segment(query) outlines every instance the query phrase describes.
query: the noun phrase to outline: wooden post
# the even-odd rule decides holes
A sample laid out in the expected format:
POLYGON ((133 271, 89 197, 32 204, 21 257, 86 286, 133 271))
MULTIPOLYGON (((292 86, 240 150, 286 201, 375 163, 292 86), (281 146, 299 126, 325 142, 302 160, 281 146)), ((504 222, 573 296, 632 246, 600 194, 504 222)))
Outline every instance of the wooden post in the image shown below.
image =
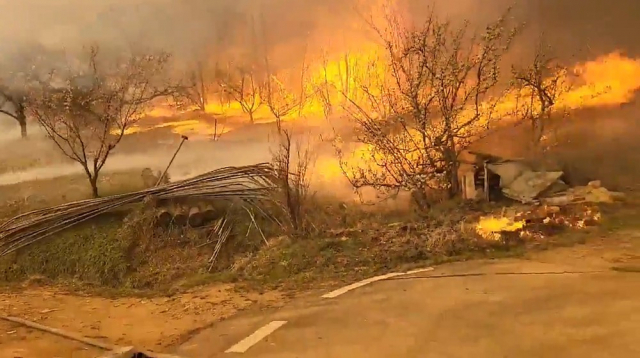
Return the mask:
POLYGON ((180 144, 177 149, 167 166, 165 170, 158 179, 158 180, 155 186, 159 186, 161 184, 167 173, 172 164, 181 148, 186 140, 188 140, 188 137, 183 135, 180 144))

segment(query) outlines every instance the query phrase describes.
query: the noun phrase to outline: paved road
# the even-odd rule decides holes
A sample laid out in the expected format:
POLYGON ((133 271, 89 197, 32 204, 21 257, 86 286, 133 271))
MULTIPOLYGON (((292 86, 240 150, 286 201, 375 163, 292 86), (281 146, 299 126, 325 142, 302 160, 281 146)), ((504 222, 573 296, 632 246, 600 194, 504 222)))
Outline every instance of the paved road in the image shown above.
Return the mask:
POLYGON ((640 274, 608 271, 578 274, 527 274, 495 275, 501 273, 588 271, 575 266, 518 260, 460 263, 437 267, 435 271, 371 284, 333 299, 308 299, 297 302, 282 310, 242 316, 220 323, 194 337, 181 348, 179 353, 194 358, 242 357, 253 358, 378 358, 401 357, 437 358, 555 357, 640 357, 640 274), (288 322, 244 353, 223 353, 230 347, 274 319, 288 322), (440 279, 432 276, 449 275, 440 279))

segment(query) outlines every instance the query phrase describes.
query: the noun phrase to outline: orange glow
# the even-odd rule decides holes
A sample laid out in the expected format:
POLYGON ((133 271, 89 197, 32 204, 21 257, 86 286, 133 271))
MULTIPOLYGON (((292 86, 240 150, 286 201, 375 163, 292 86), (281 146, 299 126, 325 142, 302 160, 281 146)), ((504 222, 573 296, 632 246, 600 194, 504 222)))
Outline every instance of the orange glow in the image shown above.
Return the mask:
POLYGON ((623 104, 632 100, 636 91, 640 88, 640 60, 628 58, 616 52, 600 57, 595 60, 574 66, 574 71, 580 78, 581 84, 561 98, 560 104, 574 110, 583 107, 608 106, 623 104))
MULTIPOLYGON (((611 106, 627 103, 633 99, 636 91, 640 89, 640 60, 628 58, 618 53, 611 53, 591 61, 574 66, 570 71, 575 77, 574 81, 558 99, 554 110, 573 110, 581 108, 611 106)), ((373 162, 375 158, 379 163, 381 153, 370 145, 361 145, 355 147, 345 160, 346 167, 365 168, 369 170, 380 170, 373 162)), ((511 92, 505 94, 492 110, 492 117, 506 119, 510 122, 509 118, 516 119, 518 112, 517 92, 511 92)), ((325 160, 317 163, 324 175, 342 175, 339 164, 336 160, 325 160)), ((461 113, 461 121, 473 114, 474 109, 470 109, 469 114, 461 113)), ((411 130, 403 135, 410 136, 415 136, 419 134, 411 130)), ((384 73, 378 71, 378 78, 383 78, 384 73)), ((334 67, 333 73, 339 73, 339 67, 334 67)), ((486 110, 489 104, 485 103, 481 113, 486 110)), ((339 75, 333 83, 341 83, 339 75)), ((375 62, 369 61, 369 64, 373 63, 382 64, 377 58, 375 62)), ((569 78, 564 79, 569 85, 569 78)), ((356 93, 350 94, 357 97, 356 93)))
POLYGON ((125 135, 150 131, 156 129, 169 128, 171 132, 180 135, 192 136, 195 138, 200 137, 209 138, 230 132, 232 128, 221 123, 217 124, 209 121, 194 119, 186 120, 167 122, 149 126, 137 125, 130 127, 125 130, 125 135))
MULTIPOLYGON (((379 96, 381 87, 387 90, 394 87, 384 86, 389 74, 386 62, 379 47, 368 45, 362 47, 357 51, 331 56, 325 56, 309 66, 303 92, 299 88, 297 93, 304 93, 307 98, 303 106, 293 110, 283 118, 283 122, 303 118, 307 121, 327 116, 327 105, 331 105, 331 116, 344 116, 348 99, 366 106, 365 93, 362 88, 365 84, 370 95, 379 96)), ((631 101, 640 86, 640 60, 630 58, 616 52, 602 56, 591 61, 579 64, 568 70, 571 75, 563 79, 572 86, 558 98, 555 110, 573 110, 582 108, 620 105, 631 101)), ((147 131, 156 128, 170 128, 173 133, 193 136, 198 134, 207 137, 229 132, 233 129, 232 125, 217 127, 203 116, 202 120, 195 117, 185 121, 177 121, 145 126, 143 120, 139 125, 128 129, 127 134, 147 131)), ((371 171, 374 157, 381 155, 368 145, 352 146, 351 151, 345 154, 348 167, 365 167, 371 171)), ((248 118, 239 103, 234 101, 228 104, 223 104, 216 98, 210 100, 206 108, 206 113, 215 115, 219 118, 248 118)), ((522 93, 510 92, 504 95, 492 110, 492 118, 518 119, 518 103, 516 99, 522 93)), ((342 176, 342 171, 336 158, 319 158, 316 164, 316 173, 327 178, 342 176)), ((276 121, 266 106, 262 105, 254 114, 255 123, 270 123, 276 121)), ((165 117, 176 115, 170 109, 159 107, 147 113, 151 117, 165 117)), ((461 114, 462 120, 473 113, 471 108, 468 114, 461 114)), ((293 77, 289 72, 281 77, 293 77)), ((367 110, 377 110, 372 108, 363 108, 367 110)), ((485 109, 490 104, 484 103, 485 109)))
MULTIPOLYGON (((343 114, 348 97, 359 104, 367 102, 362 100, 365 93, 362 89, 365 85, 372 96, 378 96, 388 74, 385 60, 380 54, 380 49, 375 46, 363 46, 360 51, 343 54, 320 60, 311 66, 305 85, 305 103, 301 108, 293 110, 283 118, 284 122, 302 118, 311 118, 324 116, 327 105, 331 106, 332 114, 337 115, 343 114)), ((562 95, 557 102, 556 109, 574 109, 590 107, 618 105, 629 102, 633 97, 636 90, 640 89, 640 60, 628 58, 618 53, 612 53, 577 65, 570 71, 577 76, 571 78, 571 89, 562 95)), ((225 117, 247 117, 239 103, 235 101, 224 105, 213 98, 207 105, 206 113, 221 115, 225 117)), ((508 93, 492 108, 492 116, 498 118, 511 117, 517 110, 517 93, 508 93)), ((255 123, 270 123, 275 121, 267 106, 261 105, 254 114, 255 123)), ((168 108, 156 107, 146 115, 153 117, 165 117, 177 114, 168 108)), ((131 133, 140 131, 132 128, 131 133)), ((209 126, 201 125, 204 130, 209 126)), ((188 124, 195 129, 196 125, 188 124)))

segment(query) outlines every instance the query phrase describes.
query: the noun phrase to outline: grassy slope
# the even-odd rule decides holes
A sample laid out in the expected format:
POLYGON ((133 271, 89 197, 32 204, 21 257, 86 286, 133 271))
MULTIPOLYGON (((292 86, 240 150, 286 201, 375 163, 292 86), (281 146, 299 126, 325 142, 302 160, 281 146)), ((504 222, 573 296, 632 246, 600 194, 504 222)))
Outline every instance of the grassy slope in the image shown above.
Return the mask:
MULTIPOLYGON (((633 200, 626 203, 603 206, 603 221, 601 226, 579 231, 567 231, 543 240, 517 244, 488 243, 477 240, 467 232, 458 230, 459 224, 452 225, 459 217, 449 222, 437 221, 405 223, 390 214, 351 212, 350 227, 337 227, 303 237, 277 236, 274 231, 269 246, 262 246, 260 236, 245 237, 246 227, 237 227, 234 238, 227 242, 212 273, 208 272, 207 260, 213 251, 213 245, 200 246, 207 241, 206 232, 187 230, 164 233, 149 231, 138 221, 124 220, 119 215, 104 217, 98 221, 86 224, 23 250, 18 254, 0 259, 0 278, 10 282, 22 281, 32 276, 43 276, 53 281, 122 289, 142 289, 165 293, 172 290, 186 288, 214 281, 239 281, 263 287, 299 288, 324 282, 349 281, 392 270, 459 260, 520 256, 527 251, 584 243, 591 237, 603 237, 627 230, 640 230, 636 217, 640 212, 638 201, 633 200)), ((452 217, 460 208, 451 207, 438 215, 452 217)))
MULTIPOLYGON (((476 257, 496 257, 521 255, 525 246, 480 245, 457 227, 462 215, 480 215, 454 202, 442 206, 427 219, 418 219, 404 213, 362 211, 359 207, 343 210, 336 208, 337 203, 325 203, 313 209, 312 216, 320 230, 304 237, 286 237, 279 231, 270 231, 271 245, 264 248, 261 238, 254 232, 250 238, 246 238, 247 224, 237 226, 235 237, 225 245, 213 273, 209 273, 207 261, 213 249, 212 245, 199 246, 207 240, 207 233, 190 230, 159 234, 137 225, 135 216, 132 225, 123 225, 123 216, 118 214, 102 217, 25 249, 17 254, 0 259, 0 279, 9 282, 19 282, 34 276, 42 276, 54 281, 112 288, 165 290, 197 285, 216 280, 237 280, 262 285, 298 287, 324 281, 351 280, 395 269, 399 266, 418 266, 453 260, 463 260, 476 257)), ((75 176, 37 182, 24 183, 0 188, 0 197, 16 201, 14 206, 3 207, 5 217, 40 207, 89 197, 89 187, 83 177, 75 176), (19 202, 21 195, 37 191, 37 196, 19 202)), ((632 197, 626 204, 603 207, 603 225, 597 228, 578 232, 569 232, 529 246, 539 249, 583 242, 590 236, 638 229, 639 201, 632 197)), ((103 195, 110 195, 143 188, 140 173, 115 173, 104 176, 100 184, 103 195)))

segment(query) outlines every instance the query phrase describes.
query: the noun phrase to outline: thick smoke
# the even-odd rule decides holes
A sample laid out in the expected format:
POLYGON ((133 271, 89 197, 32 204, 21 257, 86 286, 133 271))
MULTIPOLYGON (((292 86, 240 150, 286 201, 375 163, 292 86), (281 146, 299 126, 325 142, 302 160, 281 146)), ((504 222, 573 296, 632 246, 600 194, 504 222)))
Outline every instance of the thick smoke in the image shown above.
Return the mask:
MULTIPOLYGON (((20 1, 0 0, 0 52, 6 65, 8 55, 18 50, 38 45, 53 49, 73 49, 91 43, 100 43, 114 48, 144 46, 165 49, 184 59, 202 55, 203 51, 224 51, 240 45, 251 46, 250 33, 256 30, 272 49, 311 40, 310 47, 330 47, 342 42, 349 42, 349 36, 359 37, 366 27, 358 17, 375 6, 383 4, 385 0, 135 0, 24 0, 20 1)), ((436 0, 429 2, 414 0, 405 0, 411 13, 418 19, 432 4, 438 13, 456 19, 466 19, 479 24, 495 19, 510 5, 519 20, 526 21, 531 31, 545 33, 550 41, 569 55, 608 52, 621 49, 633 54, 640 51, 633 29, 640 27, 634 17, 640 10, 640 2, 632 0, 607 1, 603 0, 557 0, 553 1, 541 0, 516 1, 508 0, 460 0, 454 1, 436 0)))

